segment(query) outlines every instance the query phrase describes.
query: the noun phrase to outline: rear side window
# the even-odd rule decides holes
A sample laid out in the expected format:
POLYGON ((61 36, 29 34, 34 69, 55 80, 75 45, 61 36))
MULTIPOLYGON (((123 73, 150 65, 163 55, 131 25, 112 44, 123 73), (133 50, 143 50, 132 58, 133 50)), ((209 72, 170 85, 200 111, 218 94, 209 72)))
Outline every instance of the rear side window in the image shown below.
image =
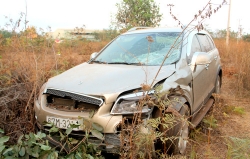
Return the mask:
POLYGON ((201 46, 202 51, 204 52, 208 52, 212 50, 213 48, 210 43, 206 35, 204 34, 199 34, 197 35, 201 46))

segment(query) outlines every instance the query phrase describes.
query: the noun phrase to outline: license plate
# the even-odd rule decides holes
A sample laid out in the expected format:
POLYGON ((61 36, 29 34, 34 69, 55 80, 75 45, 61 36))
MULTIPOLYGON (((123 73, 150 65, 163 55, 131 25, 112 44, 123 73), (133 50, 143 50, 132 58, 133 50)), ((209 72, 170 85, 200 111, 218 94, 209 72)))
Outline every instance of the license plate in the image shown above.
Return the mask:
MULTIPOLYGON (((59 128, 66 129, 70 127, 70 124, 73 124, 80 125, 80 121, 76 119, 67 119, 61 118, 51 117, 47 116, 47 122, 52 123, 57 127, 59 128)), ((79 130, 80 126, 77 128, 72 129, 74 130, 79 130)))

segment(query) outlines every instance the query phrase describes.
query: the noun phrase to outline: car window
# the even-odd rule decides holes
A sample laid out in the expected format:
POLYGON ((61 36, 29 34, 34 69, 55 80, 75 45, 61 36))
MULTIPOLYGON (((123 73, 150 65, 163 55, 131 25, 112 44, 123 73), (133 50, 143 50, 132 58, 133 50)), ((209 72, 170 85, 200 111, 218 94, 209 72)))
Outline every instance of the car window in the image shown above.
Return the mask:
POLYGON ((213 41, 210 37, 206 35, 207 38, 210 44, 210 45, 212 48, 213 50, 215 47, 215 45, 213 41))
POLYGON ((212 47, 211 47, 206 35, 204 34, 197 34, 198 39, 200 43, 202 51, 204 52, 208 52, 212 50, 212 47))
POLYGON ((190 63, 192 59, 194 53, 197 52, 202 52, 199 41, 198 40, 196 35, 194 35, 192 40, 190 54, 188 56, 188 63, 190 63))
POLYGON ((177 45, 169 52, 172 45, 180 34, 179 32, 151 32, 153 33, 125 34, 120 36, 113 41, 110 45, 105 48, 95 60, 111 64, 114 63, 127 63, 129 64, 134 63, 146 65, 161 65, 163 61, 165 56, 169 53, 168 57, 164 63, 164 65, 170 64, 176 62, 180 57, 181 49, 181 44, 182 38, 178 38, 177 45))

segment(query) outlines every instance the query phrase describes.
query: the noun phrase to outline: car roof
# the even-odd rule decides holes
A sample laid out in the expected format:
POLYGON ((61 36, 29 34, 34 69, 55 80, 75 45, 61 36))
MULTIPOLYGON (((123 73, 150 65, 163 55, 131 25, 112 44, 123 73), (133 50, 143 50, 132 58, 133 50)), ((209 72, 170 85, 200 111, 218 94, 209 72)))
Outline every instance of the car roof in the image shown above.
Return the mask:
MULTIPOLYGON (((153 28, 147 27, 136 27, 131 29, 133 30, 131 31, 130 30, 122 34, 125 35, 132 34, 143 33, 147 33, 151 32, 149 33, 158 32, 182 32, 183 30, 182 28, 178 27, 157 27, 153 28), (132 29, 136 29, 134 30, 132 29)), ((185 34, 188 32, 193 32, 197 33, 208 34, 205 30, 199 30, 199 32, 196 28, 192 27, 187 27, 184 32, 185 32, 185 34)))
POLYGON ((151 28, 143 28, 137 27, 140 29, 136 30, 130 31, 123 33, 126 34, 130 34, 141 33, 156 32, 181 32, 184 30, 182 29, 177 27, 173 27, 169 28, 167 27, 151 28))

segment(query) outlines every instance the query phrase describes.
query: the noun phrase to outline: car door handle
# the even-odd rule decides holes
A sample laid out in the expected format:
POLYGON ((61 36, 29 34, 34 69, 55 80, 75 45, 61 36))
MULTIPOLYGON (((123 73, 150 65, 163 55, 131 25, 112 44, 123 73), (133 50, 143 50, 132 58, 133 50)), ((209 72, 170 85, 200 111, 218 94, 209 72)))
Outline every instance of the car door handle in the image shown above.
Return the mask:
POLYGON ((209 64, 206 64, 205 67, 206 70, 208 70, 209 66, 209 64))
POLYGON ((218 56, 215 56, 214 59, 217 60, 218 56))

